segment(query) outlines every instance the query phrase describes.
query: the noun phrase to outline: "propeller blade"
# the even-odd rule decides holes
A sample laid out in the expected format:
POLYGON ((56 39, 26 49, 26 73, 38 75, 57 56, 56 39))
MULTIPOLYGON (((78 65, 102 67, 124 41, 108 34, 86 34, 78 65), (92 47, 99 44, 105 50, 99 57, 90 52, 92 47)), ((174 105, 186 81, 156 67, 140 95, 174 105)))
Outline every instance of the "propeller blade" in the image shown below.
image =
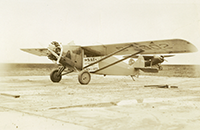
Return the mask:
POLYGON ((57 60, 57 64, 59 64, 61 58, 63 53, 63 47, 61 43, 58 43, 61 49, 60 55, 59 56, 57 60))
POLYGON ((58 60, 59 57, 54 51, 49 48, 48 49, 58 60))
POLYGON ((162 55, 165 57, 172 57, 176 55, 174 55, 162 55))
POLYGON ((172 57, 170 55, 166 56, 161 55, 160 57, 164 60, 163 61, 169 62, 164 58, 167 57, 172 57))
POLYGON ((49 52, 54 56, 55 56, 56 60, 57 59, 56 63, 59 64, 60 64, 60 60, 62 56, 63 52, 63 47, 61 43, 56 42, 52 42, 47 49, 48 49, 49 52), (61 49, 58 51, 56 51, 56 49, 61 49))

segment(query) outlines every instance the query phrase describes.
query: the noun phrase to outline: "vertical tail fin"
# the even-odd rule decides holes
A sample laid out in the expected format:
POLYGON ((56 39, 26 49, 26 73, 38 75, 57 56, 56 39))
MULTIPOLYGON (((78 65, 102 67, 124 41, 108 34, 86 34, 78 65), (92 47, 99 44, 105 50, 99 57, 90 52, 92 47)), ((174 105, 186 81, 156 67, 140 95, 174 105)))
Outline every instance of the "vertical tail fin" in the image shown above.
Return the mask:
POLYGON ((141 68, 145 67, 145 63, 144 58, 141 54, 136 61, 133 65, 133 66, 137 68, 141 68))

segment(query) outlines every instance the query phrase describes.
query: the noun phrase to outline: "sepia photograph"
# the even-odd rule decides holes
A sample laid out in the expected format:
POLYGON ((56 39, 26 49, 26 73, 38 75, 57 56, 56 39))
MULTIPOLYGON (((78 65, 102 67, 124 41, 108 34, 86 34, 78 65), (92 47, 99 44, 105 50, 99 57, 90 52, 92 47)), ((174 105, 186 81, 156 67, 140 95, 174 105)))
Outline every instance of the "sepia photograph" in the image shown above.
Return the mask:
POLYGON ((0 130, 76 130, 199 130, 200 126, 200 7, 200 1, 196 0, 0 0, 0 58, 0 130))

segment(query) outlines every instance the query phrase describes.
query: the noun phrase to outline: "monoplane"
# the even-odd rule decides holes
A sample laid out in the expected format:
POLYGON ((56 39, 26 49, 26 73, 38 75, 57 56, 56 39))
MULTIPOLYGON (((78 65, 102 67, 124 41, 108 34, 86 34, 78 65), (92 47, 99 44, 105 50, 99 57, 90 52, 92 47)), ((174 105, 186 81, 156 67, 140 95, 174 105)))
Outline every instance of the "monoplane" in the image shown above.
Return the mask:
POLYGON ((73 72, 79 72, 78 76, 78 80, 80 84, 85 85, 89 83, 91 79, 91 74, 110 75, 125 75, 133 77, 139 74, 139 70, 144 72, 157 73, 162 69, 161 63, 165 62, 165 57, 169 57, 174 55, 176 53, 185 53, 196 52, 197 48, 192 44, 186 40, 178 39, 170 39, 166 40, 161 40, 138 42, 121 43, 98 45, 94 45, 84 46, 76 45, 71 42, 66 45, 62 45, 61 43, 55 41, 51 42, 47 48, 42 48, 20 49, 29 53, 40 56, 47 56, 51 60, 58 64, 58 68, 53 71, 50 75, 51 81, 58 83, 62 78, 62 76, 73 72), (119 59, 114 56, 119 55, 124 57, 119 59), (122 61, 127 60, 125 59, 130 59, 128 64, 122 61), (137 58, 136 61, 131 58, 137 58))

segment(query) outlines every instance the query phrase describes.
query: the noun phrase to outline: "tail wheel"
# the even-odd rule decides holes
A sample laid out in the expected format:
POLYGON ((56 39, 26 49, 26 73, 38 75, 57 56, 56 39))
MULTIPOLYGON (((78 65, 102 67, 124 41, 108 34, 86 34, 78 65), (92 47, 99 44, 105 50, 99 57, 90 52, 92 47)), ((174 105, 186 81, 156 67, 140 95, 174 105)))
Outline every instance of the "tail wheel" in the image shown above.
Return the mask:
POLYGON ((78 81, 79 79, 80 84, 85 85, 86 85, 90 82, 91 78, 91 77, 90 73, 86 70, 84 70, 80 72, 78 76, 78 81))
POLYGON ((55 70, 50 74, 50 78, 52 82, 58 82, 62 79, 62 75, 58 72, 60 71, 56 69, 57 70, 55 70))

